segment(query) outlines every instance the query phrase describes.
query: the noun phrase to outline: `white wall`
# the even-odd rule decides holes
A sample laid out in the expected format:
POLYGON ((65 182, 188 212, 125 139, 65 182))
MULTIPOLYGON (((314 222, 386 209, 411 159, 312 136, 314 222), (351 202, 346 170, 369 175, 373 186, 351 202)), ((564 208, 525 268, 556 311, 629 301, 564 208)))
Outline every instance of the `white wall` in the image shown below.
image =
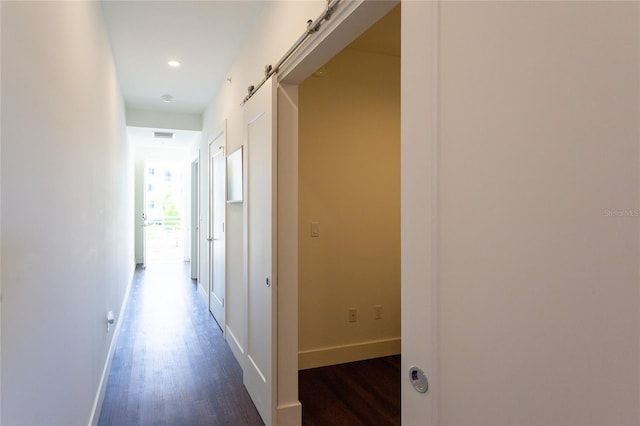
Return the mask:
POLYGON ((148 111, 126 108, 126 122, 128 126, 153 128, 200 131, 202 127, 202 116, 199 114, 174 113, 155 111, 148 111))
POLYGON ((115 74, 113 62, 98 2, 2 2, 2 161, 1 165, 3 286, 2 319, 2 424, 85 424, 89 423, 113 334, 106 333, 106 312, 113 309, 117 316, 133 272, 133 167, 124 129, 124 109, 115 74))
POLYGON ((346 49, 326 64, 324 77, 308 77, 299 87, 299 305, 299 368, 303 369, 395 354, 400 352, 400 57, 346 49), (311 222, 319 222, 320 237, 312 237, 310 233, 311 222), (358 322, 349 322, 348 311, 352 307, 358 310, 358 322), (382 319, 374 319, 375 305, 382 305, 382 319))
POLYGON ((403 378, 409 364, 423 365, 433 383, 428 394, 418 394, 403 380, 403 424, 506 424, 621 425, 640 424, 639 229, 639 77, 639 5, 635 2, 551 2, 441 3, 439 12, 435 4, 406 2, 403 6, 402 226, 403 230, 403 378))

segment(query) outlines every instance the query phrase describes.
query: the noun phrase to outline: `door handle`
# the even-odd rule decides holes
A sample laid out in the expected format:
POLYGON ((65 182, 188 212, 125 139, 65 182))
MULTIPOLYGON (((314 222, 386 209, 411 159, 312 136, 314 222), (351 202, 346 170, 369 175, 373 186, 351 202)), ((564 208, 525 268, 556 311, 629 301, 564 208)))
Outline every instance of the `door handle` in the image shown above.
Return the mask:
POLYGON ((213 238, 209 237, 205 239, 209 242, 213 241, 213 238))

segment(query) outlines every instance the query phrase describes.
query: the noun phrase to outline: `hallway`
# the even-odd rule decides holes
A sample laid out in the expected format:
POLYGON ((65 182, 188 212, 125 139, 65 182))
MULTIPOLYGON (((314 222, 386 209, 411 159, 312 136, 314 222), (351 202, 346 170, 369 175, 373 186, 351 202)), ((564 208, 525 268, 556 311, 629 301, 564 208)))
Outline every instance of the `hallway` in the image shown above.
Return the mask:
POLYGON ((219 328, 199 295, 194 281, 189 278, 189 263, 153 263, 145 269, 137 268, 112 365, 99 421, 99 425, 149 425, 153 424, 180 425, 263 425, 262 421, 242 383, 242 372, 225 341, 219 328))

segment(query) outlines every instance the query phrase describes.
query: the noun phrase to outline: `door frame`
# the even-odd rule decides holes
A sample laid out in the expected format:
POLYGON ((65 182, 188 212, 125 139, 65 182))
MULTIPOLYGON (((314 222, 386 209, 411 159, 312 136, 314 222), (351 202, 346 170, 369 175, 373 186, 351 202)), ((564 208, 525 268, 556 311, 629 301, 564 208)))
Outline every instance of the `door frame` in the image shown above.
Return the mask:
POLYGON ((277 172, 277 224, 277 271, 278 275, 277 310, 277 393, 276 411, 277 421, 273 424, 301 424, 302 406, 298 399, 298 177, 298 85, 337 54, 351 42, 399 3, 399 1, 369 1, 359 0, 340 4, 329 21, 325 21, 319 32, 312 39, 297 50, 277 74, 277 172))

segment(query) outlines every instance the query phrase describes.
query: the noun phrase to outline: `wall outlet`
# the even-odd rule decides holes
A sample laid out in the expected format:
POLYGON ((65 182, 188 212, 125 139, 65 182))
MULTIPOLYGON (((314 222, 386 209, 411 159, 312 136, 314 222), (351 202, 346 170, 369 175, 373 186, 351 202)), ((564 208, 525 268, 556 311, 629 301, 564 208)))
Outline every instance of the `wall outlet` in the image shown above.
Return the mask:
POLYGON ((382 319, 382 305, 375 305, 374 308, 374 320, 377 320, 382 319))
POLYGON ((350 308, 349 311, 349 322, 357 322, 357 309, 355 308, 350 308))
POLYGON ((107 333, 109 333, 111 325, 113 325, 115 322, 115 316, 113 311, 108 311, 107 314, 107 333))

